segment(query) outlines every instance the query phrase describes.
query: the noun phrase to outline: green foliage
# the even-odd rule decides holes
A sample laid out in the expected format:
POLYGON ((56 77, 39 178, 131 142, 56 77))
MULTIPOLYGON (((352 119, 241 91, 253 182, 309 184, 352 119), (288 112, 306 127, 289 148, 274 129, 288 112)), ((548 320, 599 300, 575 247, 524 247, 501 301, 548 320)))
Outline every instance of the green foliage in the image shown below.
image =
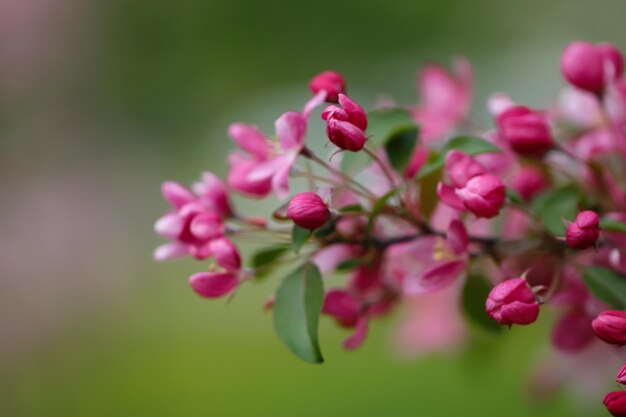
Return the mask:
POLYGON ((617 309, 626 309, 626 277, 611 270, 603 267, 588 267, 583 274, 583 280, 587 287, 596 297, 617 309))
POLYGON ((600 222, 600 227, 605 230, 609 231, 626 233, 626 223, 615 220, 609 219, 602 219, 600 222))
POLYGON ((282 341, 295 355, 308 362, 315 363, 323 363, 323 358, 319 347, 318 334, 318 324, 324 296, 324 290, 321 275, 315 264, 307 263, 294 271, 285 278, 277 291, 273 309, 273 318, 275 330, 282 341))
POLYGON ((255 278, 259 279, 264 277, 270 272, 270 268, 265 268, 273 263, 283 256, 288 250, 288 246, 283 245, 281 246, 274 246, 266 248, 261 249, 253 254, 251 261, 251 266, 256 270, 260 268, 262 269, 255 273, 255 278))
POLYGON ((385 150, 389 161, 391 165, 396 171, 400 173, 404 172, 411 159, 416 145, 418 141, 418 128, 414 126, 408 126, 394 132, 385 143, 385 150))
POLYGON ((470 321, 478 325, 482 328, 490 332, 500 333, 503 327, 493 320, 487 315, 485 307, 485 302, 492 287, 483 276, 475 274, 470 274, 467 279, 462 292, 462 304, 464 312, 470 321))
POLYGON ((295 253, 299 253, 299 252, 302 247, 307 241, 311 235, 311 231, 307 229, 294 225, 292 231, 292 238, 291 243, 292 249, 295 253))
POLYGON ((556 236, 560 236, 564 235, 566 227, 563 223, 563 219, 573 220, 578 212, 578 204, 580 200, 580 194, 577 188, 572 186, 569 186, 561 188, 547 191, 536 197, 532 205, 532 211, 543 224, 547 231, 556 236))

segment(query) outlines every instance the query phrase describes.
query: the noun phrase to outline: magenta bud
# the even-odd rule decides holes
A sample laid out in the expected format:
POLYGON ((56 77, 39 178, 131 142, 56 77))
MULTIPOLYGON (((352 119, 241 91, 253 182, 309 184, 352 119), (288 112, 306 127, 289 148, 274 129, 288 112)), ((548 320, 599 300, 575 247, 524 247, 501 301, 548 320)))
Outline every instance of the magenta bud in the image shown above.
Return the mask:
POLYGON ((599 216, 593 211, 588 210, 579 213, 573 223, 570 223, 567 227, 565 236, 567 245, 571 248, 578 249, 585 249, 594 245, 598 239, 600 230, 599 223, 599 216))
POLYGON ((626 391, 614 391, 607 394, 604 399, 603 402, 610 414, 615 417, 626 417, 626 391))
POLYGON ((358 299, 351 294, 344 290, 338 289, 333 289, 326 292, 322 312, 324 314, 332 316, 336 319, 339 324, 345 327, 354 327, 358 322, 360 315, 361 304, 358 299))
POLYGON ((227 295, 237 287, 239 281, 236 275, 230 272, 200 272, 192 275, 189 280, 190 285, 195 292, 202 297, 207 298, 218 298, 227 295))
POLYGON ((445 170, 448 177, 454 186, 458 188, 464 187, 471 178, 480 175, 485 174, 485 170, 483 166, 479 164, 476 160, 469 155, 457 150, 451 150, 446 154, 445 165, 445 170))
POLYGON ((525 325, 532 323, 537 319, 539 312, 539 306, 532 290, 524 279, 520 278, 514 278, 505 281, 499 284, 492 289, 486 301, 486 310, 488 315, 494 320, 501 324, 508 325, 516 324, 525 325))
POLYGON ((621 346, 626 344, 626 312, 619 310, 608 310, 600 313, 592 322, 592 327, 597 337, 607 343, 621 346))
POLYGON ((523 106, 515 106, 501 113, 497 118, 497 123, 500 135, 511 147, 515 152, 524 155, 541 157, 553 147, 553 143, 547 119, 540 113, 523 106))
POLYGON ((564 50, 561 57, 561 72, 564 78, 571 84, 581 89, 591 92, 597 93, 603 90, 604 84, 604 60, 602 51, 593 44, 578 41, 569 44, 564 50))
POLYGON ((539 169, 532 167, 523 167, 511 180, 511 186, 525 201, 529 201, 548 187, 548 183, 543 173, 539 169))
POLYGON ((346 85, 345 81, 341 75, 334 71, 325 71, 312 78, 309 84, 310 90, 315 94, 323 90, 327 92, 326 101, 332 103, 336 103, 338 99, 339 94, 345 94, 346 89, 346 85))
POLYGON ((339 94, 339 103, 342 107, 333 105, 329 106, 323 111, 321 116, 327 123, 327 135, 331 142, 342 149, 355 152, 361 150, 364 146, 367 139, 365 133, 367 126, 367 117, 365 111, 357 104, 343 94, 339 94))
POLYGON ((626 385, 626 363, 620 370, 617 375, 615 380, 616 380, 617 383, 624 385, 626 385))
POLYGON ((609 43, 602 43, 597 45, 597 47, 600 51, 604 59, 605 65, 608 63, 612 66, 611 70, 614 71, 612 75, 616 78, 621 76, 623 72, 624 64, 624 59, 622 54, 620 50, 613 45, 609 43))
POLYGON ((468 210, 478 217, 489 218, 496 216, 504 204, 506 197, 505 187, 500 178, 490 174, 485 174, 471 178, 467 183, 465 187, 455 190, 455 192, 467 210, 468 210))
POLYGON ((321 198, 316 194, 312 192, 306 192, 295 195, 288 204, 287 213, 287 217, 291 219, 295 224, 303 228, 312 230, 320 227, 325 224, 330 217, 330 213, 328 208, 321 198))

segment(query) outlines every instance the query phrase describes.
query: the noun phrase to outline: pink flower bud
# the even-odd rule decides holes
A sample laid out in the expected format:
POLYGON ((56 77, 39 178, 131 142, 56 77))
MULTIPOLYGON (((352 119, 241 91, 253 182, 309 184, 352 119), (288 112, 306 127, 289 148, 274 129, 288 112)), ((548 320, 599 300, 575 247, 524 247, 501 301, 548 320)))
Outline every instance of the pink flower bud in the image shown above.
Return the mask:
POLYGON ((445 170, 450 180, 455 187, 460 188, 464 187, 470 179, 476 176, 481 175, 486 173, 484 167, 469 155, 457 150, 452 150, 447 153, 445 163, 445 170))
POLYGON ((564 50, 561 57, 561 72, 565 79, 571 84, 581 89, 592 92, 600 92, 604 86, 604 60, 602 51, 592 44, 585 42, 572 42, 564 50))
POLYGON ((312 192, 306 192, 295 195, 288 204, 287 213, 287 217, 291 219, 295 224, 303 228, 312 230, 322 226, 330 217, 330 213, 328 208, 321 198, 316 194, 312 192))
POLYGON ((333 316, 339 324, 345 327, 355 327, 360 317, 360 312, 361 304, 358 299, 346 291, 339 289, 332 289, 326 293, 322 310, 322 313, 328 315, 333 316))
POLYGON ((570 248, 579 249, 585 249, 594 245, 599 237, 599 217, 595 212, 587 210, 579 213, 574 222, 569 224, 566 229, 566 243, 570 248))
POLYGON ((231 241, 226 238, 221 238, 210 241, 209 248, 215 259, 218 265, 227 270, 233 272, 239 271, 241 268, 241 260, 240 255, 235 245, 231 241))
POLYGON ((355 152, 361 150, 365 144, 366 140, 365 131, 367 127, 367 117, 365 111, 357 104, 351 100, 344 94, 339 94, 339 103, 342 107, 332 105, 327 107, 322 113, 321 118, 327 121, 327 135, 331 142, 342 149, 349 150, 355 152))
POLYGON ((526 325, 532 323, 537 319, 539 312, 539 306, 531 289, 526 281, 521 278, 514 278, 502 282, 492 289, 486 302, 486 310, 489 316, 500 324, 508 325, 515 324, 526 325))
POLYGON ((607 343, 617 345, 626 345, 626 312, 618 310, 608 310, 600 313, 592 322, 592 327, 597 337, 607 343))
POLYGON ((609 43, 601 43, 596 46, 600 51, 604 59, 605 66, 608 62, 611 66, 611 74, 614 78, 618 78, 622 75, 624 66, 624 59, 622 54, 620 50, 613 45, 609 43))
POLYGON ((192 275, 189 280, 190 285, 195 292, 202 297, 207 298, 218 298, 227 295, 237 287, 239 281, 236 275, 230 272, 201 272, 192 275))
POLYGON ((467 183, 465 187, 455 190, 456 194, 467 209, 478 217, 489 218, 496 216, 499 212, 504 203, 506 198, 505 187, 500 178, 490 174, 485 174, 471 178, 467 183))
POLYGON ((584 311, 576 310, 567 314, 557 321, 552 331, 551 337, 553 345, 560 350, 566 352, 576 352, 581 350, 594 340, 594 334, 591 325, 591 319, 584 311))
POLYGON ((625 385, 626 385, 626 363, 620 370, 617 375, 615 380, 620 384, 625 385))
POLYGON ((526 201, 530 201, 535 196, 547 188, 548 184, 542 172, 534 167, 523 167, 519 172, 512 177, 511 182, 511 187, 526 201))
POLYGON ((544 115, 523 106, 515 106, 501 113, 497 118, 497 122, 500 134, 504 140, 508 142, 512 149, 519 154, 537 156, 541 156, 551 149, 553 144, 548 123, 544 115))
POLYGON ((341 75, 334 71, 325 71, 313 77, 309 84, 310 90, 315 94, 323 90, 327 92, 326 100, 327 102, 336 103, 338 99, 339 94, 345 94, 346 86, 345 81, 341 75))
POLYGON ((604 399, 603 402, 610 414, 615 417, 626 417, 626 391, 614 391, 607 394, 604 399))

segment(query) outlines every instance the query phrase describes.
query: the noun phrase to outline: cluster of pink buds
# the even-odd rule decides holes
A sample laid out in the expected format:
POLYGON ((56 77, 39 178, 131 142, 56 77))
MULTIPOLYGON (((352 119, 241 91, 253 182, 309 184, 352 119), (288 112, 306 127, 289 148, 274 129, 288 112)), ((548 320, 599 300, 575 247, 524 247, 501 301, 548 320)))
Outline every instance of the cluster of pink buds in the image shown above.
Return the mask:
MULTIPOLYGON (((227 133, 239 149, 228 155, 229 167, 225 182, 209 172, 190 188, 174 182, 165 182, 162 192, 171 209, 155 223, 156 232, 170 241, 157 248, 153 257, 159 261, 187 255, 210 264, 190 277, 191 288, 204 299, 231 296, 242 287, 289 268, 265 306, 272 311, 276 334, 295 355, 309 362, 323 362, 318 336, 319 317, 328 316, 350 332, 343 344, 349 351, 360 347, 377 318, 394 314, 400 304, 406 304, 396 339, 402 351, 416 355, 464 345, 470 330, 487 332, 551 319, 539 311, 548 308, 558 312, 549 338, 554 355, 573 358, 597 354, 599 362, 616 355, 623 364, 626 341, 626 85, 621 52, 612 45, 575 42, 563 49, 560 69, 567 86, 554 102, 534 110, 498 92, 486 104, 493 121, 485 128, 469 118, 474 80, 468 60, 455 59, 453 73, 438 65, 428 64, 418 76, 419 103, 405 106, 388 103, 367 113, 358 97, 346 95, 346 79, 335 71, 322 72, 310 81, 311 98, 298 109, 278 115, 273 134, 267 135, 251 124, 233 123, 227 133), (276 209, 265 217, 248 215, 234 206, 232 195, 276 201, 276 209), (313 122, 326 127, 326 137, 306 137, 313 122), (241 240, 258 246, 253 252, 241 255, 237 245, 241 240), (327 285, 329 276, 343 277, 336 286, 327 285)), ((603 402, 613 416, 626 416, 626 390, 608 393, 603 402)), ((626 366, 615 379, 623 386, 626 382, 626 366)))

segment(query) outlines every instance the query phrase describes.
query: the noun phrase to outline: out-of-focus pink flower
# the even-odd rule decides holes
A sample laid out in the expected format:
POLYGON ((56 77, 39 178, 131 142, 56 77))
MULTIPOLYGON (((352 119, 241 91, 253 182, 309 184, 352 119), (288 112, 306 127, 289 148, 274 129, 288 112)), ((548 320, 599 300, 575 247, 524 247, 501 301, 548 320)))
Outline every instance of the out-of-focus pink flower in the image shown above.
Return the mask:
POLYGON ((538 194, 545 190, 549 185, 543 173, 537 168, 529 166, 523 167, 512 176, 511 181, 511 187, 526 201, 530 201, 538 194))
POLYGON ((238 272, 241 268, 241 258, 239 252, 234 244, 226 238, 221 238, 210 241, 209 248, 218 265, 231 272, 238 272))
POLYGON ((459 301, 461 286, 460 280, 458 284, 454 284, 437 292, 407 296, 403 300, 407 307, 405 315, 394 332, 394 340, 397 350, 403 357, 410 358, 431 353, 452 352, 459 348, 465 338, 467 327, 461 310, 459 301))
POLYGON ((468 210, 478 217, 489 218, 496 216, 504 204, 506 198, 505 187, 500 178, 489 174, 485 174, 471 178, 467 183, 465 187, 455 190, 456 194, 467 210, 468 210))
POLYGON ((508 325, 516 324, 525 325, 532 323, 537 319, 539 312, 539 306, 532 290, 524 279, 520 278, 513 278, 505 281, 499 284, 491 290, 486 302, 486 310, 490 317, 501 324, 508 325))
POLYGON ((312 230, 320 227, 326 223, 330 217, 330 211, 320 196, 312 192, 305 192, 294 195, 288 204, 287 213, 287 217, 291 219, 295 224, 303 228, 312 230))
POLYGON ((551 337, 553 345, 560 350, 566 352, 576 352, 588 346, 594 339, 594 333, 591 327, 591 319, 584 310, 577 309, 566 314, 558 320, 552 331, 551 337))
POLYGON ((347 291, 342 289, 333 289, 326 292, 322 309, 322 313, 334 317, 341 326, 348 327, 355 327, 361 314, 361 303, 359 299, 347 291))
POLYGON ((465 187, 469 180, 474 177, 486 173, 485 168, 469 155, 457 150, 452 150, 447 153, 445 161, 445 170, 446 174, 452 183, 456 188, 460 188, 465 187))
POLYGON ((204 259, 210 256, 210 250, 208 246, 211 240, 222 236, 224 232, 223 221, 231 212, 224 184, 217 177, 205 172, 201 185, 194 187, 196 194, 179 183, 169 181, 162 184, 162 191, 164 198, 172 205, 172 210, 157 220, 154 226, 156 233, 172 241, 160 246, 154 251, 154 258, 160 261, 187 255, 191 255, 199 259, 204 259))
POLYGON ((600 313, 592 322, 592 327, 597 337, 607 343, 621 346, 626 344, 626 312, 618 310, 608 310, 600 313))
POLYGON ((523 106, 515 106, 501 113, 496 119, 500 135, 511 147, 516 152, 524 155, 541 156, 553 147, 553 143, 547 118, 544 114, 535 111, 523 106))
POLYGON ((617 417, 626 417, 626 391, 614 391, 607 394, 604 399, 603 403, 612 416, 617 417))
POLYGON ((579 213, 573 223, 569 224, 566 229, 566 242, 569 247, 577 249, 585 249, 594 245, 598 239, 600 230, 599 225, 599 217, 594 211, 587 210, 579 213))
POLYGON ((561 71, 565 79, 574 86, 587 91, 598 93, 602 91, 605 85, 607 79, 619 77, 623 69, 623 58, 621 52, 612 45, 608 44, 595 45, 585 42, 576 41, 569 44, 564 50, 561 57, 561 71))
POLYGON ((309 84, 310 89, 315 95, 321 91, 326 91, 326 101, 329 102, 336 103, 340 94, 345 94, 346 90, 346 85, 345 81, 341 75, 334 71, 325 71, 312 78, 309 84))
POLYGON ((225 272, 201 272, 192 275, 189 280, 190 285, 195 292, 202 297, 207 298, 218 298, 226 295, 233 291, 237 287, 239 280, 236 274, 227 271, 225 272))
POLYGON ((617 383, 624 385, 626 385, 626 364, 622 366, 615 379, 617 383))
POLYGON ((311 261, 317 266, 321 274, 323 275, 331 273, 344 261, 358 257, 362 251, 360 247, 357 245, 345 243, 339 243, 337 244, 329 245, 319 250, 311 257, 311 261))
POLYGON ((355 152, 361 150, 365 144, 366 140, 365 131, 367 127, 367 117, 365 111, 357 104, 344 94, 339 94, 339 103, 342 107, 333 105, 329 106, 323 111, 321 116, 327 123, 327 135, 331 142, 342 149, 355 152))
POLYGON ((420 126, 420 135, 427 143, 442 138, 466 119, 470 109, 473 87, 473 77, 470 63, 464 58, 457 58, 454 62, 454 76, 441 66, 433 64, 425 66, 418 76, 418 85, 421 101, 420 105, 413 110, 413 117, 420 126))

